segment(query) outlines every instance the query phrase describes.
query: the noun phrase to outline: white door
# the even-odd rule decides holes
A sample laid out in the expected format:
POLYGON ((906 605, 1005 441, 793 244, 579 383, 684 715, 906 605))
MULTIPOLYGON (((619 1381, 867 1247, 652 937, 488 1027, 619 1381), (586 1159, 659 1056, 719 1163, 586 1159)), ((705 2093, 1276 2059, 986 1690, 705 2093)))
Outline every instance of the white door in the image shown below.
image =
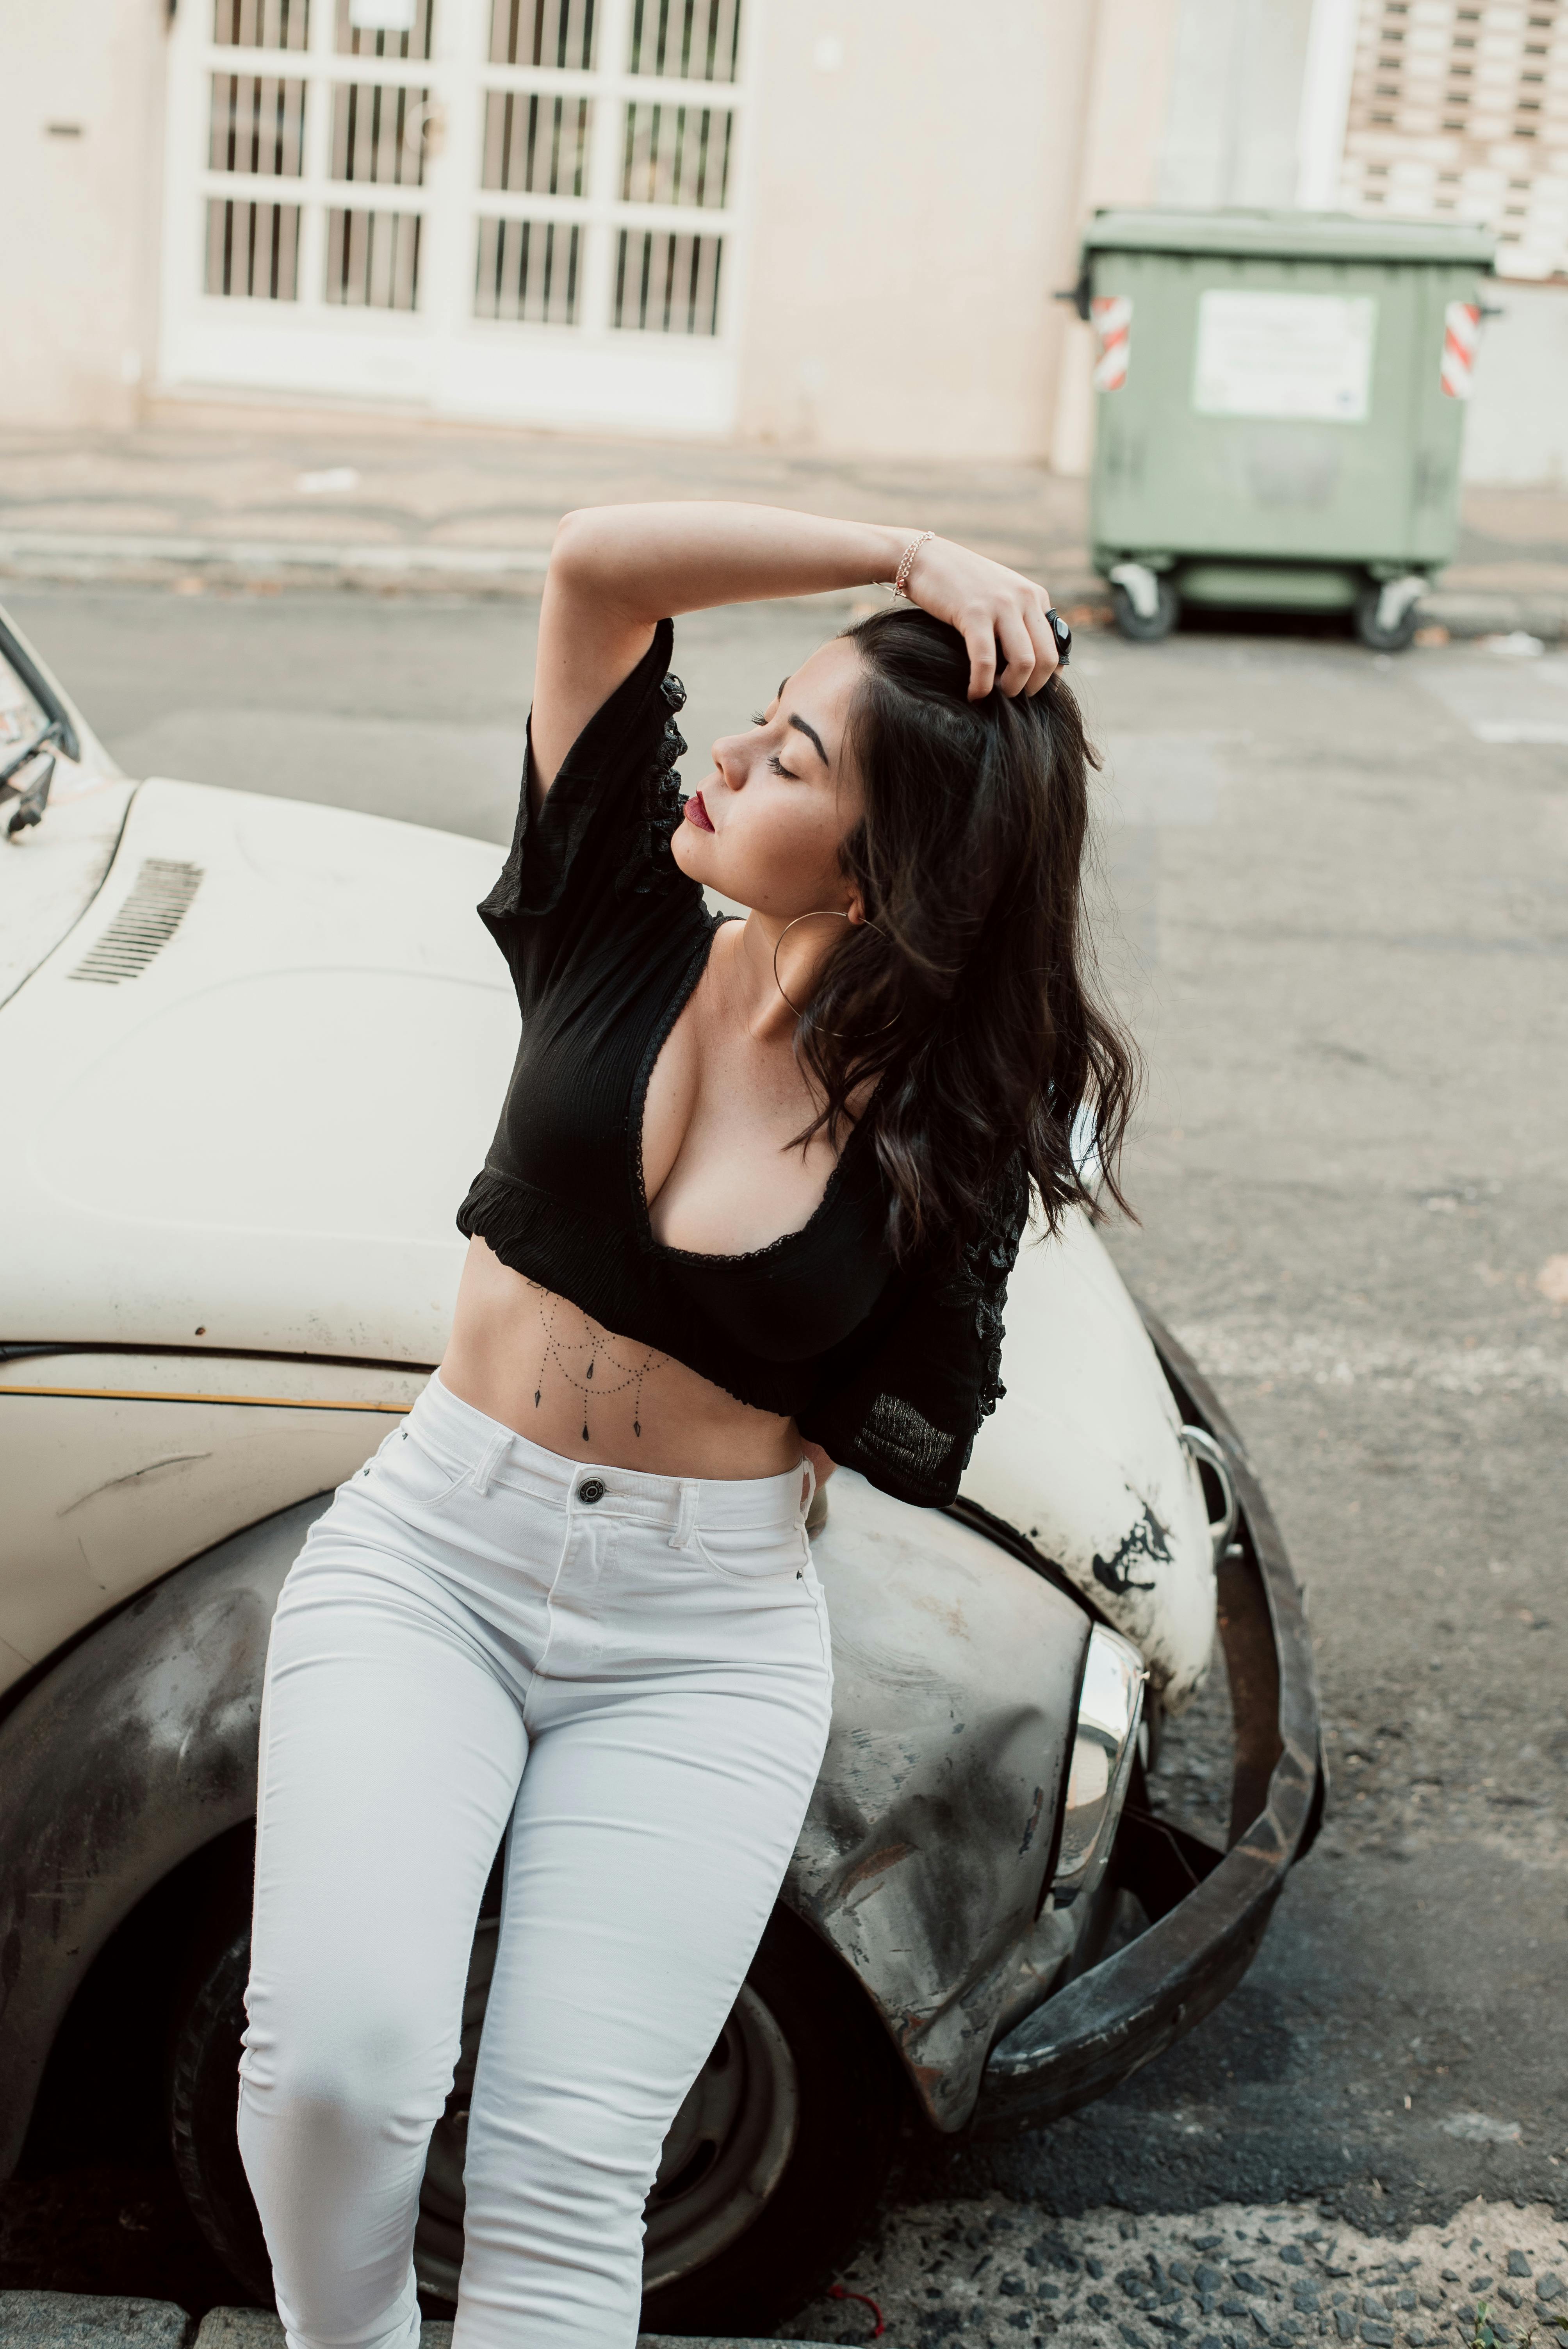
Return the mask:
POLYGON ((723 433, 733 422, 739 294, 745 0, 181 0, 171 44, 160 367, 163 381, 416 403, 447 415, 657 432, 723 433))

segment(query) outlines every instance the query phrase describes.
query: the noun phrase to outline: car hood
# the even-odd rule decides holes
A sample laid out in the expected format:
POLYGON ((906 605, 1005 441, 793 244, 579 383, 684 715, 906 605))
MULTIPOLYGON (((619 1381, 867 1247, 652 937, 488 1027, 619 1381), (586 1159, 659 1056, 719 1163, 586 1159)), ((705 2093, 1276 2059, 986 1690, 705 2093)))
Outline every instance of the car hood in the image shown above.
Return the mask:
MULTIPOLYGON (((472 911, 497 869, 495 847, 355 812, 155 779, 136 790, 108 876, 86 914, 0 1014, 0 1088, 16 1139, 6 1177, 11 1231, 26 1235, 0 1274, 0 1340, 215 1350, 428 1366, 443 1352, 465 1247, 453 1214, 483 1158, 515 1051, 519 1017, 505 967, 472 911)), ((1200 1479, 1181 1444, 1175 1406, 1138 1315, 1096 1233, 1076 1215, 1055 1238, 1027 1238, 1009 1287, 1002 1372, 1008 1392, 978 1437, 962 1495, 1018 1529, 1141 1648, 1171 1705, 1189 1696, 1206 1671, 1213 1628, 1213 1566, 1200 1479)))
POLYGON ((7 1203, 30 1245, 10 1256, 0 1297, 0 1338, 310 1353, 429 1364, 440 1355, 465 1247, 452 1216, 485 1152, 515 1048, 518 1015, 506 969, 472 911, 500 861, 495 847, 345 811, 154 779, 136 791, 109 874, 89 909, 0 1016, 0 1083, 17 1139, 7 1203))

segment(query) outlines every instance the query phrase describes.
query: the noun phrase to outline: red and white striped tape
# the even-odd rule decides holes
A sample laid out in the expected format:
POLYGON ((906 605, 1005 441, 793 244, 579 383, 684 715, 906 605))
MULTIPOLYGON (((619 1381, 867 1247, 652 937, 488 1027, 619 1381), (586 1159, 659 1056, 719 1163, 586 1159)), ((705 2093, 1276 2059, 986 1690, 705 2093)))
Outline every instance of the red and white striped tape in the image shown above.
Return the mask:
POLYGON ((1090 304, 1092 323, 1098 338, 1098 357, 1093 377, 1094 388, 1102 391, 1113 391, 1125 386, 1129 366, 1132 302, 1127 295, 1095 297, 1090 304))
POLYGON ((1480 311, 1478 305, 1454 301, 1446 306, 1444 340, 1440 373, 1440 389, 1449 396, 1463 400, 1471 397, 1473 363, 1480 336, 1480 311))

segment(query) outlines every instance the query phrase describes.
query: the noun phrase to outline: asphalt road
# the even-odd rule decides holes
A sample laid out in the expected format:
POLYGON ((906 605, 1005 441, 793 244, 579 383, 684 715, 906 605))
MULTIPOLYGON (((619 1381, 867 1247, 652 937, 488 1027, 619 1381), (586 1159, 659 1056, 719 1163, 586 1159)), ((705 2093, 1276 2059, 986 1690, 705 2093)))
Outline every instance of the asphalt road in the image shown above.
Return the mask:
MULTIPOLYGON (((1084 636, 1072 672, 1108 759, 1102 795, 1102 961, 1149 1058, 1150 1084, 1128 1171, 1141 1225, 1111 1237, 1120 1267, 1217 1381, 1245 1435, 1310 1597, 1336 1794, 1318 1850, 1293 1880, 1256 1966, 1221 2013, 1119 2093, 1047 2134, 912 2160, 898 2187, 908 2208, 974 2196, 1068 2215, 1108 2203, 1137 2214, 1303 2201, 1377 2233, 1448 2219, 1473 2195, 1568 2207, 1568 1704, 1563 1517, 1568 1379, 1568 658, 1456 646, 1378 660, 1336 635, 1202 632, 1149 649, 1084 636)), ((530 606, 430 597, 180 595, 156 590, 27 587, 5 598, 126 768, 345 803, 502 841, 511 826, 531 653, 530 606)), ((73 2202, 70 2159, 93 2159, 104 2220, 92 2254, 97 2289, 169 2290, 181 2221, 156 2178, 66 2133, 56 2171, 0 2194, 0 2275, 52 2282, 32 2261, 73 2202)), ((740 720, 842 612, 796 605, 707 615, 676 631, 694 744, 740 720)))

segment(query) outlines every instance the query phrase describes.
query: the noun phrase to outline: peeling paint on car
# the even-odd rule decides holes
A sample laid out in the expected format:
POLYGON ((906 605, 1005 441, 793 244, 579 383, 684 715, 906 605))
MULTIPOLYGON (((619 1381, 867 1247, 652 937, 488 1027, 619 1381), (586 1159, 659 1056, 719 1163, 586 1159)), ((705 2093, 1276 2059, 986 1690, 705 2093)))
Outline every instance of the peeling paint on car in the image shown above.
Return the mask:
POLYGON ((1151 1564, 1170 1566, 1173 1560, 1168 1533, 1147 1504, 1142 1505, 1137 1519, 1109 1559, 1096 1552, 1091 1561, 1094 1579, 1110 1593, 1120 1597, 1130 1591, 1153 1591, 1157 1587, 1156 1582, 1134 1580, 1132 1571, 1135 1561, 1145 1560, 1151 1564))

